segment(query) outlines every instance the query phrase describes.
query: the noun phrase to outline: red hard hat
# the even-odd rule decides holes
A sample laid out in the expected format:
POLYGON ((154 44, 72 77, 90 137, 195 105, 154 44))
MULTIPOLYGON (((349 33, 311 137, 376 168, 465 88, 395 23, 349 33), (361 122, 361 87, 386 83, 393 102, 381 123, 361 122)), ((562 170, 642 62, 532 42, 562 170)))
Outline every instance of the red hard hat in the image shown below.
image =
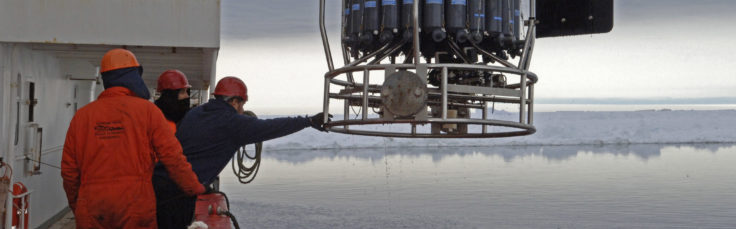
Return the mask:
POLYGON ((228 76, 220 80, 217 84, 213 95, 232 96, 238 96, 242 98, 246 101, 248 100, 247 93, 247 88, 243 81, 238 78, 232 76, 228 76))
POLYGON ((191 85, 189 84, 185 74, 178 70, 172 69, 173 70, 168 70, 164 72, 159 76, 158 81, 157 91, 160 92, 163 90, 176 90, 186 88, 191 88, 191 85))
POLYGON ((133 53, 125 49, 117 48, 118 49, 113 49, 109 51, 103 56, 100 67, 100 72, 105 72, 113 70, 131 67, 139 67, 140 65, 137 60, 133 53))

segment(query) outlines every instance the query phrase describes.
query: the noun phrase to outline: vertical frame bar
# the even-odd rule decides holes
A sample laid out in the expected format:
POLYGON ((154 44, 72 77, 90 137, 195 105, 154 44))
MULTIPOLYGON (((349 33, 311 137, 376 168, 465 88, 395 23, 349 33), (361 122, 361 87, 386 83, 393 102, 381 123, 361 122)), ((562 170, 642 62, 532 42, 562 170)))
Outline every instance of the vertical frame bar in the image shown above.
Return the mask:
POLYGON ((332 58, 330 47, 326 33, 325 25, 324 21, 325 13, 325 0, 320 0, 319 19, 319 24, 322 41, 325 53, 329 71, 333 71, 334 69, 334 64, 332 58))
POLYGON ((526 118, 526 93, 527 73, 525 73, 521 75, 520 88, 520 96, 521 94, 520 101, 519 122, 524 125, 526 118))
POLYGON ((331 78, 326 75, 325 74, 324 81, 324 85, 323 112, 323 120, 329 120, 329 98, 330 84, 330 80, 331 78))
MULTIPOLYGON (((349 105, 350 107, 349 101, 350 100, 346 99, 344 101, 344 116, 343 120, 345 120, 345 121, 349 120, 350 110, 349 105)), ((344 125, 343 128, 348 129, 349 126, 348 125, 344 125)))
POLYGON ((528 30, 526 39, 522 55, 518 68, 525 72, 521 75, 520 88, 521 93, 520 102, 520 123, 523 124, 527 121, 532 124, 533 110, 533 92, 530 90, 533 90, 533 85, 530 85, 529 92, 529 97, 530 101, 528 113, 526 113, 525 108, 527 108, 527 78, 528 74, 527 72, 529 68, 534 45, 535 43, 536 34, 535 26, 536 28, 535 12, 535 0, 530 0, 530 14, 528 26, 528 30), (528 121, 525 116, 529 115, 528 121))
POLYGON ((448 79, 448 68, 443 66, 442 71, 441 87, 442 95, 442 119, 445 120, 447 119, 448 101, 448 93, 447 89, 448 79))
POLYGON ((362 97, 363 101, 362 108, 362 120, 367 120, 368 118, 368 97, 369 77, 369 70, 365 68, 363 78, 363 93, 362 97))
POLYGON ((534 84, 531 84, 529 87, 529 95, 528 100, 529 98, 528 119, 528 124, 531 125, 533 124, 533 120, 534 102, 534 84))
POLYGON ((536 9, 536 0, 530 0, 530 18, 535 18, 536 14, 535 7, 536 9))
MULTIPOLYGON (((91 82, 90 97, 89 103, 93 102, 94 101, 96 97, 96 92, 95 94, 97 84, 99 84, 101 79, 101 76, 99 72, 100 68, 98 65, 95 70, 95 81, 91 82)), ((201 101, 207 101, 208 99, 209 93, 205 93, 206 98, 202 99, 201 97, 200 100, 200 104, 204 103, 201 101)), ((214 77, 210 77, 210 81, 207 86, 209 89, 209 85, 211 85, 213 81, 214 77)), ((215 70, 211 70, 211 76, 215 74, 215 70)), ((214 62, 212 66, 216 66, 216 62, 214 62)), ((199 95, 203 94, 201 91, 199 95)))
POLYGON ((535 43, 536 35, 536 29, 535 8, 535 0, 531 0, 530 9, 530 14, 527 32, 527 35, 524 47, 522 53, 522 57, 520 58, 518 68, 524 70, 529 70, 529 64, 531 60, 531 55, 533 51, 533 47, 535 43))
POLYGON ((418 65, 420 62, 420 52, 419 47, 420 49, 419 30, 419 1, 421 0, 414 0, 413 5, 413 19, 414 17, 413 26, 413 33, 414 33, 413 37, 414 59, 415 65, 418 65))
MULTIPOLYGON (((482 114, 482 118, 483 120, 487 120, 487 115, 488 111, 487 110, 488 106, 488 102, 485 102, 484 100, 482 108, 483 109, 482 114)), ((487 125, 482 125, 482 132, 483 134, 487 133, 487 125)))

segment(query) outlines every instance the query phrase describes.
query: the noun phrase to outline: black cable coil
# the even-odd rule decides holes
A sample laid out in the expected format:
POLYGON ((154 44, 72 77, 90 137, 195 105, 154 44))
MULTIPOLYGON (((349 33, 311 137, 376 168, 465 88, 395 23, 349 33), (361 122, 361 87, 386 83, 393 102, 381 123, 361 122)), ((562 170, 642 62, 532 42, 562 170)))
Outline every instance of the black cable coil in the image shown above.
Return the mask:
MULTIPOLYGON (((242 146, 236 153, 232 161, 232 168, 234 173, 238 179, 241 184, 247 184, 253 181, 260 167, 262 147, 262 142, 260 142, 255 144, 255 155, 251 156, 246 150, 246 146, 242 146), (253 161, 252 165, 248 165, 247 161, 253 161)), ((254 117, 258 117, 251 111, 245 111, 244 115, 254 117)))

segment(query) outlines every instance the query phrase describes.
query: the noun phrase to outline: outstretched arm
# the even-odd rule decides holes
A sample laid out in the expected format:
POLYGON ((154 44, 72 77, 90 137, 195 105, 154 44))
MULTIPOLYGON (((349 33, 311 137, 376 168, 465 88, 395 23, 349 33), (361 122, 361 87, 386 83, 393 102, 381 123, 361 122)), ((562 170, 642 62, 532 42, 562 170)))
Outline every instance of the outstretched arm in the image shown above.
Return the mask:
POLYGON ((260 142, 285 136, 301 130, 310 126, 310 122, 308 118, 304 117, 289 117, 269 119, 257 119, 257 118, 240 115, 236 115, 234 123, 236 127, 238 145, 245 145, 260 142))

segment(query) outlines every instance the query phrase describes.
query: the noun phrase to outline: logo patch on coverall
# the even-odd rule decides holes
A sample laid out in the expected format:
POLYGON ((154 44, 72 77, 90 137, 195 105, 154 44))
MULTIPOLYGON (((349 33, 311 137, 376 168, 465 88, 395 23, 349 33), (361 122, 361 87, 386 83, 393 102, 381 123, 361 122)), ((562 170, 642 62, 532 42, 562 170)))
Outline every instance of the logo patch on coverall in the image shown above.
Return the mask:
POLYGON ((112 139, 119 138, 123 133, 125 129, 123 126, 121 121, 113 121, 109 122, 97 122, 94 128, 95 128, 95 136, 100 139, 112 139))

